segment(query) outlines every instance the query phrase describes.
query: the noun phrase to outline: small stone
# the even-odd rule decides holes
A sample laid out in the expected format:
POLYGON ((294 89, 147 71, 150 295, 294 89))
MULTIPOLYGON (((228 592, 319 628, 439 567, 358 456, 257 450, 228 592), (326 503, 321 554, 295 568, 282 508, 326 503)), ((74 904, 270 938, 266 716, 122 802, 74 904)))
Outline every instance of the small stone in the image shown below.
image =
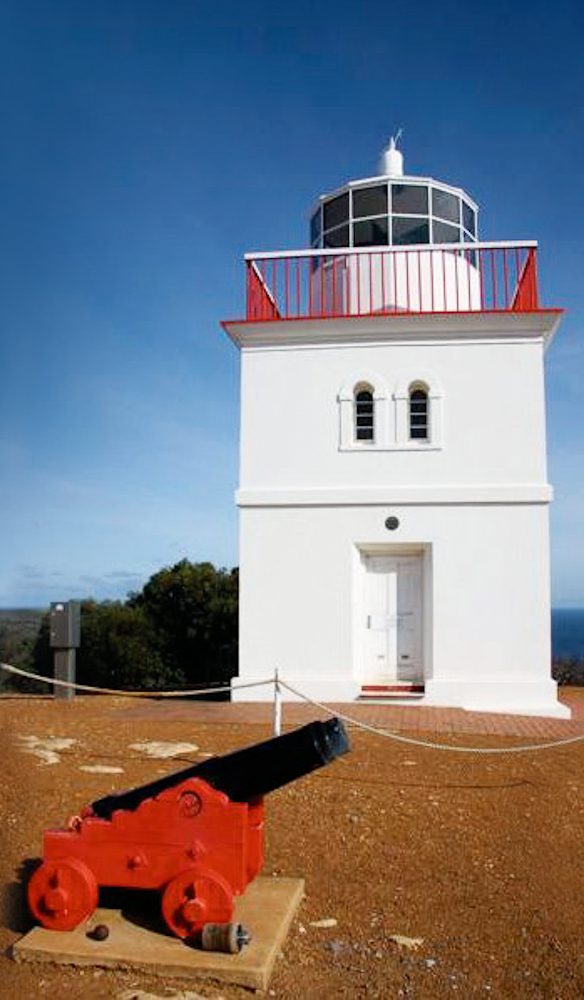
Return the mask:
POLYGON ((389 940, 395 943, 400 947, 410 950, 417 950, 423 943, 424 939, 420 938, 413 938, 398 934, 389 935, 389 940))
POLYGON ((431 968, 435 966, 437 964, 437 960, 433 958, 429 958, 425 960, 425 964, 427 968, 431 968))
POLYGON ((118 766, 102 765, 80 765, 79 770, 89 773, 100 774, 113 774, 124 773, 124 769, 118 766))
POLYGON ((183 742, 146 741, 130 744, 130 749, 146 754, 148 757, 162 759, 172 758, 180 755, 197 752, 200 748, 194 744, 183 742))
POLYGON ((316 928, 324 928, 322 929, 331 928, 337 926, 338 921, 334 918, 326 918, 319 920, 310 922, 310 926, 316 928))

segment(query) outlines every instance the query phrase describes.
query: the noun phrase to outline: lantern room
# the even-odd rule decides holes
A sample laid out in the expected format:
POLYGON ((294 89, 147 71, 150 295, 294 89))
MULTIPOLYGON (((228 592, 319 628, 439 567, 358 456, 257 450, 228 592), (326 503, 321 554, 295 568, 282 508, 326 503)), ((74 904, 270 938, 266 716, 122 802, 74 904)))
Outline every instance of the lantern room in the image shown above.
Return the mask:
POLYGON ((310 244, 313 249, 329 248, 474 243, 478 237, 477 223, 478 207, 464 190, 424 177, 403 176, 403 156, 396 146, 396 139, 392 138, 380 161, 379 175, 351 182, 320 197, 310 219, 310 244))
POLYGON ((310 215, 309 250, 247 254, 247 321, 313 318, 334 318, 398 314, 529 311, 540 308, 537 284, 535 241, 479 242, 477 203, 462 189, 431 178, 403 174, 403 156, 394 137, 382 154, 376 176, 352 181, 320 197, 310 215))

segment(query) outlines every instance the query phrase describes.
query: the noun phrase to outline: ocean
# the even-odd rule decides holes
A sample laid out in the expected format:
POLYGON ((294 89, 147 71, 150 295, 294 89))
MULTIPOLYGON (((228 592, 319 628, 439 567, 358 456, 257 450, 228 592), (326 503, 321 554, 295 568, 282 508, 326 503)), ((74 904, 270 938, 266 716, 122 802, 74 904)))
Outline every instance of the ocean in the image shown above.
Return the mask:
POLYGON ((572 609, 552 609, 552 650, 554 658, 575 657, 584 661, 584 609, 580 608, 572 609))

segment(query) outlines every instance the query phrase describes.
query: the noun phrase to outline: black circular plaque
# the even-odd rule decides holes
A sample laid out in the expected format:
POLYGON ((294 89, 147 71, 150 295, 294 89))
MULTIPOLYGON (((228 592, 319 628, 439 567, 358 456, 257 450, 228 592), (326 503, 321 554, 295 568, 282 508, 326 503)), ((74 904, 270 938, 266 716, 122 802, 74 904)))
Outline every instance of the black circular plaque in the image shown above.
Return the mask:
POLYGON ((389 516, 385 521, 385 526, 387 529, 392 531, 395 530, 399 527, 399 519, 394 516, 389 516))

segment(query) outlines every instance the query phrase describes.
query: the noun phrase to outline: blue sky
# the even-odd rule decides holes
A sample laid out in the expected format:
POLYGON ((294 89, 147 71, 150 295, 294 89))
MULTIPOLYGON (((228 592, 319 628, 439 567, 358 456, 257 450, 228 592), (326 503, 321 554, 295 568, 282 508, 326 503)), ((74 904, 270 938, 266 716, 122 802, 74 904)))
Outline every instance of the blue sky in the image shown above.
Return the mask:
POLYGON ((0 13, 2 256, 0 271, 0 606, 38 605, 73 596, 117 597, 141 585, 152 572, 183 557, 230 566, 237 562, 237 525, 233 497, 237 476, 238 356, 218 326, 220 319, 243 314, 243 251, 305 246, 308 210, 315 196, 351 178, 371 175, 388 134, 403 125, 406 169, 463 186, 480 203, 482 239, 538 238, 541 245, 540 270, 546 304, 567 307, 568 314, 548 357, 549 465, 557 496, 552 513, 553 592, 555 605, 584 605, 584 393, 584 286, 582 268, 584 126, 583 9, 578 2, 418 2, 414 7, 370 2, 200 2, 181 0, 101 0, 93 5, 63 0, 4 0, 0 13))

